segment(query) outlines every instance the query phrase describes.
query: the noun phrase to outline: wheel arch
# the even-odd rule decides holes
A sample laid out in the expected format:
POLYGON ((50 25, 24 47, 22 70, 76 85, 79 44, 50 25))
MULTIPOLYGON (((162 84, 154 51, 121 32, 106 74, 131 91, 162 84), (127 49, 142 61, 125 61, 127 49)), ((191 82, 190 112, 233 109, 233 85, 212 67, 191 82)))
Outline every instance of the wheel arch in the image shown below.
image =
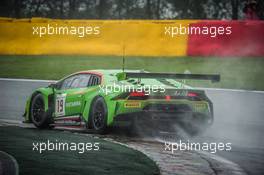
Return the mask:
POLYGON ((116 102, 109 99, 111 98, 106 95, 98 93, 93 93, 95 94, 90 94, 85 96, 84 108, 82 114, 83 118, 87 123, 89 120, 91 108, 93 103, 96 98, 101 97, 103 98, 105 103, 106 103, 107 111, 107 126, 109 126, 113 124, 114 113, 115 111, 116 102))
POLYGON ((41 94, 43 97, 45 106, 45 110, 46 112, 49 108, 49 96, 53 94, 53 92, 49 90, 42 88, 40 89, 38 89, 31 94, 31 95, 27 100, 25 110, 24 116, 25 118, 25 122, 32 122, 30 117, 31 113, 31 107, 33 98, 38 94, 41 94))

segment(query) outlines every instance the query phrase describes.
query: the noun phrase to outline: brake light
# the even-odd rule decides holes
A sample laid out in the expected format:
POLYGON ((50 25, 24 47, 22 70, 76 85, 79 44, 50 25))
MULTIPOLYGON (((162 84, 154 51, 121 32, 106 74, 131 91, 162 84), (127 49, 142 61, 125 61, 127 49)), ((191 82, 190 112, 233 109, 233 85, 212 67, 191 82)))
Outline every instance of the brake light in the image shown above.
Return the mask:
POLYGON ((143 92, 131 92, 129 96, 136 97, 141 97, 147 95, 143 92))
POLYGON ((166 101, 167 101, 171 100, 171 96, 167 95, 165 97, 166 101))
POLYGON ((197 97, 199 95, 196 93, 192 92, 188 92, 187 96, 190 97, 197 97))

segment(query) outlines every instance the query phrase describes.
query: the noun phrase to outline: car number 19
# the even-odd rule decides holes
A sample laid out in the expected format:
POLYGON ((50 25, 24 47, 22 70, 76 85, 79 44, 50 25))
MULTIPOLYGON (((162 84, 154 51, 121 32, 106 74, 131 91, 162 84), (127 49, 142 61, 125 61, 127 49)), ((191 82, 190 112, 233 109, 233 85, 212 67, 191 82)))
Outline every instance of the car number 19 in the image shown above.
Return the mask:
POLYGON ((64 116, 65 114, 65 104, 66 94, 58 94, 60 95, 56 95, 55 106, 55 114, 57 117, 60 116, 64 116))

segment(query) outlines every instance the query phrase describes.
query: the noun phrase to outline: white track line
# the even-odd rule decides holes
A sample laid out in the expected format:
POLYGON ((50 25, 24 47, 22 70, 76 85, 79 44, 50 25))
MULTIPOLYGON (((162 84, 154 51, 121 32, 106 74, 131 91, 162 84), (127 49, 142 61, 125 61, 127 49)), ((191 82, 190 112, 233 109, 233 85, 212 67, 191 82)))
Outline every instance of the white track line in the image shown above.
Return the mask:
POLYGON ((15 124, 23 124, 23 121, 19 120, 5 119, 0 119, 0 122, 8 123, 15 124))
POLYGON ((13 78, 15 79, 11 78, 0 78, 0 81, 11 81, 26 82, 49 82, 47 83, 53 82, 57 82, 54 80, 44 80, 30 79, 17 79, 13 78))
POLYGON ((209 88, 197 87, 197 89, 205 90, 209 90, 210 92, 210 90, 219 91, 223 91, 238 92, 243 92, 258 93, 264 93, 264 91, 249 90, 237 89, 233 89, 219 88, 209 88))
MULTIPOLYGON (((222 91, 238 92, 244 92, 259 93, 264 93, 264 91, 247 90, 239 89, 234 89, 218 88, 211 88, 197 87, 197 89, 206 90, 222 91)), ((56 82, 56 80, 47 80, 31 79, 24 79, 8 78, 0 78, 0 81, 11 81, 26 82, 45 82, 49 83, 56 82)))

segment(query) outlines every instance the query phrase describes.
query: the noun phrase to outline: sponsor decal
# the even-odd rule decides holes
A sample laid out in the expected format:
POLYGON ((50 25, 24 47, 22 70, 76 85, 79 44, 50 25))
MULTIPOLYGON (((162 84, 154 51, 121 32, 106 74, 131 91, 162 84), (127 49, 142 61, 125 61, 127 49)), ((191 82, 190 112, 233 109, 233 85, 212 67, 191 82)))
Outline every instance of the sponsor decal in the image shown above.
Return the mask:
POLYGON ((174 94, 176 96, 187 96, 188 91, 180 90, 182 91, 175 91, 174 94))
POLYGON ((197 111, 202 109, 207 108, 207 104, 205 103, 195 103, 194 106, 195 110, 197 111))
POLYGON ((141 102, 126 102, 125 104, 124 102, 124 107, 127 108, 140 108, 141 106, 141 102))
POLYGON ((66 107, 74 107, 82 105, 81 104, 81 102, 80 101, 76 101, 74 102, 70 102, 66 103, 66 107))

